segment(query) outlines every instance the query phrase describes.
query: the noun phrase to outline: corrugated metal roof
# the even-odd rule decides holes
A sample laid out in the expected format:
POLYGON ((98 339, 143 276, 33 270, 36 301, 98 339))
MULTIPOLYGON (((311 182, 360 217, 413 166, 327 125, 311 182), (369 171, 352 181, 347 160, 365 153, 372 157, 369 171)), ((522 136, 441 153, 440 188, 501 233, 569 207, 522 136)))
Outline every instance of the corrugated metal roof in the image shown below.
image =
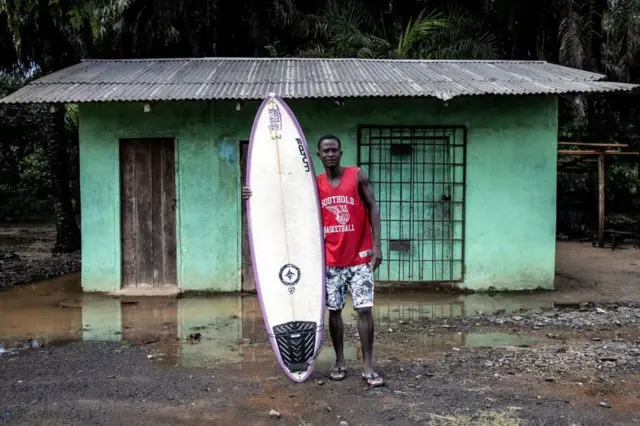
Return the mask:
POLYGON ((200 58, 194 59, 95 60, 88 60, 41 78, 3 99, 0 103, 60 103, 235 99, 241 100, 260 99, 272 91, 284 98, 423 97, 435 97, 446 101, 458 96, 483 95, 522 95, 608 92, 632 90, 636 85, 601 81, 605 76, 540 61, 371 60, 355 59, 200 58))

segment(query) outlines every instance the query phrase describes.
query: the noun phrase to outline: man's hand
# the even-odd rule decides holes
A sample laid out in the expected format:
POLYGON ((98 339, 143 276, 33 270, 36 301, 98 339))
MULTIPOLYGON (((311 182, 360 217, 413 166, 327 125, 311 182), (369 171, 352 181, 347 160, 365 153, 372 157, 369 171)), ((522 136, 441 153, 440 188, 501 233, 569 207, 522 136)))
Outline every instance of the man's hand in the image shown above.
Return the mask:
POLYGON ((247 200, 251 197, 252 194, 250 189, 247 187, 243 187, 242 190, 242 199, 246 201, 247 200))
POLYGON ((381 248, 377 247, 373 249, 371 264, 373 271, 375 272, 380 265, 382 261, 382 257, 381 248))

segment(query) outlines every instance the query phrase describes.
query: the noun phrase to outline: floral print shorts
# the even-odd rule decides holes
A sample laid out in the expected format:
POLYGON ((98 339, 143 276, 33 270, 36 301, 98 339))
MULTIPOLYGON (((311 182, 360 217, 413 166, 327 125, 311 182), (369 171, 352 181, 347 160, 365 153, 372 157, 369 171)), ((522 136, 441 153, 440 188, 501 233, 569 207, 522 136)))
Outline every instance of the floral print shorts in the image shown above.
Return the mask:
POLYGON ((328 266, 326 269, 326 305, 329 310, 339 310, 343 309, 346 303, 347 293, 350 290, 355 309, 369 307, 373 307, 374 291, 374 285, 373 272, 369 263, 359 265, 350 267, 332 267, 328 266))

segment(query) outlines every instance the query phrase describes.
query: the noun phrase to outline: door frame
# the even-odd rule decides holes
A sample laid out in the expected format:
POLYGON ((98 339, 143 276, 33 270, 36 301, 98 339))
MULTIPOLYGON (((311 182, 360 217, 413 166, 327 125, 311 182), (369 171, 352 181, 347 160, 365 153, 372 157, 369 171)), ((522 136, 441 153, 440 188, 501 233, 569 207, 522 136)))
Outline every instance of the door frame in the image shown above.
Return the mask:
POLYGON ((238 166, 239 204, 239 237, 239 285, 238 287, 241 292, 245 292, 253 294, 257 293, 251 255, 250 242, 248 236, 248 222, 245 221, 246 215, 246 204, 242 199, 241 190, 245 183, 246 173, 246 155, 248 155, 250 140, 239 139, 238 142, 238 166), (251 273, 252 284, 245 286, 245 265, 251 273))
MULTIPOLYGON (((115 135, 116 141, 113 148, 115 152, 114 173, 117 179, 117 183, 114 187, 114 216, 116 224, 115 229, 116 233, 114 237, 116 240, 114 258, 115 256, 114 281, 114 293, 118 294, 129 292, 135 293, 137 291, 122 287, 122 246, 121 242, 122 234, 121 207, 121 179, 122 181, 121 170, 120 145, 122 140, 141 139, 157 140, 158 139, 172 139, 174 144, 174 173, 176 206, 175 207, 175 218, 176 258, 176 285, 174 288, 180 293, 183 289, 182 259, 181 232, 182 227, 181 220, 181 184, 181 170, 179 164, 179 156, 180 137, 173 133, 164 133, 151 136, 147 134, 134 132, 115 135)), ((145 289, 144 294, 155 294, 154 288, 145 289)))

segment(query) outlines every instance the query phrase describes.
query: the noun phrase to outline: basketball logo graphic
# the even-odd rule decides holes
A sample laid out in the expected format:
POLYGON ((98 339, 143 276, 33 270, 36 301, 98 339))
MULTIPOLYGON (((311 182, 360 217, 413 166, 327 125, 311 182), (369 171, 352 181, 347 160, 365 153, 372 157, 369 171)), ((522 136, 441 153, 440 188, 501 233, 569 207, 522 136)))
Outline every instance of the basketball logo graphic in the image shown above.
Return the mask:
POLYGON ((349 222, 350 216, 346 205, 331 205, 326 208, 335 215, 337 222, 343 225, 349 222))

